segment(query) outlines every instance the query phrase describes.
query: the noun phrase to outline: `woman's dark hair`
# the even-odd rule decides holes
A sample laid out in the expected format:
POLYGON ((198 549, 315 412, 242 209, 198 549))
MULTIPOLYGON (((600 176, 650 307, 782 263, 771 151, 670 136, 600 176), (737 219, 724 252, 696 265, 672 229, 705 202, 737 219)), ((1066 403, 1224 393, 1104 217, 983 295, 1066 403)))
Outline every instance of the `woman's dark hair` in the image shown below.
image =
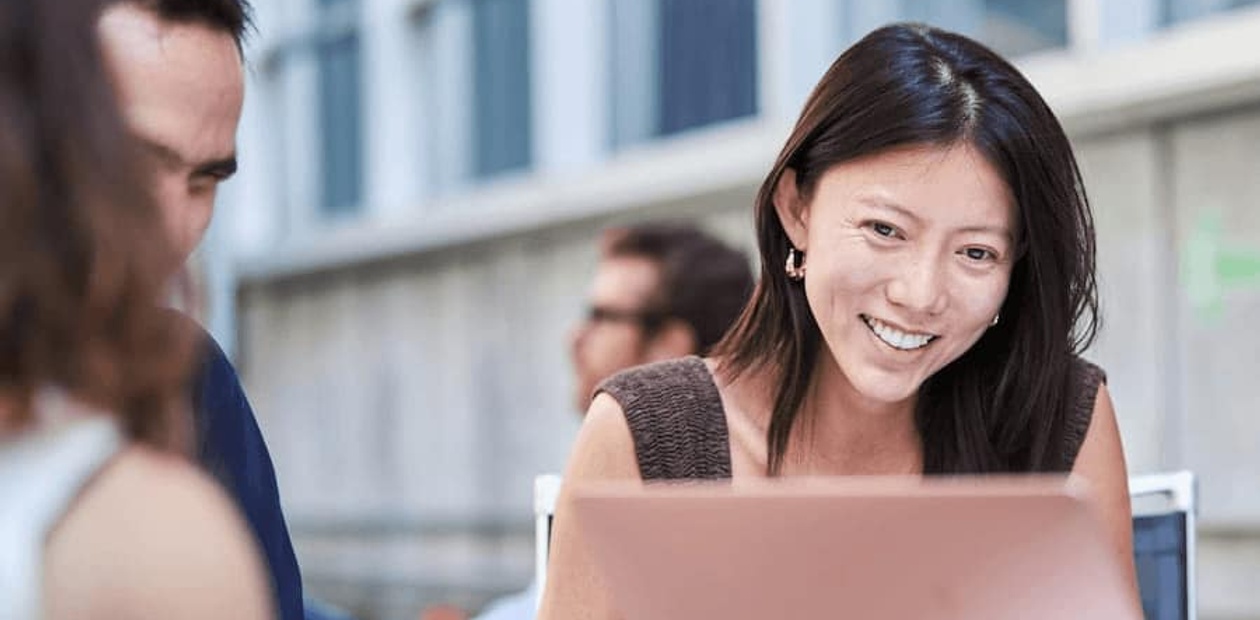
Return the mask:
POLYGON ((1018 70, 986 47, 965 37, 923 25, 896 24, 872 32, 839 56, 812 92, 792 132, 758 194, 755 215, 762 274, 751 301, 716 353, 735 377, 754 368, 769 370, 777 386, 767 438, 769 474, 778 474, 822 345, 820 332, 801 285, 786 278, 783 267, 790 245, 771 199, 785 169, 795 170, 799 193, 808 200, 823 174, 838 164, 902 147, 971 145, 984 155, 1008 185, 1017 203, 1019 252, 1000 319, 970 350, 925 382, 917 400, 916 421, 923 443, 924 473, 1059 471, 1071 468, 1062 452, 1066 419, 1073 404, 1073 356, 1092 343, 1098 324, 1094 232, 1089 206, 1069 141, 1052 111, 1018 70))
POLYGON ((160 306, 164 278, 179 257, 168 244, 158 209, 146 191, 133 142, 120 119, 99 48, 95 25, 102 6, 99 0, 6 0, 0 4, 0 394, 15 405, 0 427, 20 428, 32 419, 32 397, 43 387, 57 387, 117 415, 132 438, 164 446, 188 432, 176 408, 191 361, 192 334, 186 319, 160 306))

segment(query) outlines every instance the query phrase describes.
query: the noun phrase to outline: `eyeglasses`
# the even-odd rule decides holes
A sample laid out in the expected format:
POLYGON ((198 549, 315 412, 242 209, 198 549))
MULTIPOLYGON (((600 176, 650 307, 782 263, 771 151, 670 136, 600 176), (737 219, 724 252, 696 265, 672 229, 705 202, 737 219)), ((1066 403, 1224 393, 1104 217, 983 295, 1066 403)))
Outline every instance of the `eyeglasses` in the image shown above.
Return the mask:
POLYGON ((655 311, 645 311, 625 310, 596 306, 592 306, 587 309, 586 321, 591 324, 610 322, 632 323, 640 325, 649 330, 657 328, 666 318, 666 314, 655 311))

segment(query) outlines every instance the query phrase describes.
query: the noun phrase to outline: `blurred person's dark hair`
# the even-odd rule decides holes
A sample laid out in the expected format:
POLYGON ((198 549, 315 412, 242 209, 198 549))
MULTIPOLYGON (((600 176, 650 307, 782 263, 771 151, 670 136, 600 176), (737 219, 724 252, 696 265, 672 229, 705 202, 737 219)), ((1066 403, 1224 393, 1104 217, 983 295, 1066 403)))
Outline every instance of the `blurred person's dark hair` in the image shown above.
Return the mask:
POLYGON ((605 233, 603 252, 604 258, 637 257, 648 259, 660 267, 660 281, 655 294, 649 302, 650 311, 660 318, 677 318, 692 328, 696 338, 696 353, 703 356, 718 342, 739 315, 754 286, 748 257, 695 227, 674 223, 646 223, 633 226, 611 229, 605 233))
POLYGON ((131 438, 169 448, 189 432, 177 414, 191 358, 192 335, 185 319, 158 305, 166 285, 160 266, 171 264, 175 251, 165 243, 157 209, 143 188, 133 140, 121 121, 97 43, 94 23, 102 4, 99 0, 7 1, 0 3, 0 392, 16 404, 3 426, 13 429, 32 421, 31 398, 41 387, 56 386, 117 415, 131 438))
POLYGON ((246 36, 252 28, 252 8, 249 0, 107 0, 113 3, 126 3, 141 7, 151 11, 164 20, 176 23, 197 23, 230 33, 236 41, 238 48, 242 48, 246 36))
POLYGON ((792 247, 773 202, 775 189, 787 169, 795 170, 797 190, 807 201, 824 173, 845 162, 906 147, 969 144, 985 156, 1007 184, 1017 204, 1017 258, 999 322, 967 352, 922 385, 915 418, 924 442, 925 473, 1060 471, 1069 467, 1061 452, 1073 395, 1071 356, 1089 346, 1098 325, 1094 233, 1086 194, 1068 139, 1048 105, 1018 70, 991 50, 963 36, 921 25, 897 24, 878 29, 857 42, 835 61, 808 99, 794 128, 756 199, 756 227, 762 266, 761 280, 748 307, 717 351, 736 375, 754 368, 772 368, 778 387, 767 437, 770 473, 777 473, 824 342, 801 285, 785 276, 784 261, 792 247))

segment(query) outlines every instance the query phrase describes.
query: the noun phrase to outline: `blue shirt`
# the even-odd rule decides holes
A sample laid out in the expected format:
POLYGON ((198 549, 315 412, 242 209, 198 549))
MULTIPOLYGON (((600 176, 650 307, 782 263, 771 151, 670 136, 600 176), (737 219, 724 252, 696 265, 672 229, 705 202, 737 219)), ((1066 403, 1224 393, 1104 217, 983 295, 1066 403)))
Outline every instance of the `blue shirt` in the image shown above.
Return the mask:
POLYGON ((303 599, 300 572, 281 508, 277 483, 272 461, 251 407, 241 386, 236 372, 226 355, 209 334, 205 334, 202 355, 192 380, 192 402, 197 434, 197 456, 202 466, 222 484, 244 515, 264 556, 270 572, 280 618, 284 620, 301 620, 303 616, 303 599))

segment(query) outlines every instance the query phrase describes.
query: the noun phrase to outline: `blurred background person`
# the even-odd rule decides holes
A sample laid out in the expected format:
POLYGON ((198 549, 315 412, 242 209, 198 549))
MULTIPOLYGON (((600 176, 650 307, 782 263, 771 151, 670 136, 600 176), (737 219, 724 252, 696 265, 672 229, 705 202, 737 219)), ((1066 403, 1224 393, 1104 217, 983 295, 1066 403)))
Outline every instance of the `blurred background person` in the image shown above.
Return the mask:
MULTIPOLYGON (((602 236, 601 253, 591 285, 584 319, 575 327, 570 340, 570 354, 576 379, 575 410, 584 415, 596 386, 607 377, 633 366, 692 355, 706 355, 735 321, 747 301, 754 284, 748 259, 743 253, 694 225, 672 222, 649 222, 605 230, 602 236)), ((535 618, 539 594, 536 581, 526 590, 491 604, 480 616, 478 620, 506 620, 535 618)))
POLYGON ((608 376, 632 366, 690 355, 705 355, 722 337, 738 315, 752 290, 753 280, 747 256, 696 226, 677 223, 653 222, 606 230, 603 235, 602 250, 589 291, 585 315, 571 336, 570 356, 576 381, 574 409, 584 415, 596 385, 608 376))
MULTIPOLYGON (((244 98, 242 40, 249 25, 249 4, 243 0, 112 0, 99 20, 99 31, 124 116, 149 164, 145 185, 157 198, 162 233, 178 254, 164 267, 170 274, 180 270, 201 241, 211 221, 218 187, 237 171, 236 133, 244 98)), ((221 482, 245 515, 259 545, 264 552, 281 617, 288 620, 303 618, 301 577, 281 508, 277 482, 268 449, 232 364, 214 339, 199 329, 198 360, 191 383, 197 460, 221 482)))
POLYGON ((161 214, 144 189, 140 152, 120 119, 102 61, 94 26, 102 5, 94 0, 6 0, 0 4, 0 617, 17 620, 216 618, 274 618, 260 559, 242 520, 219 486, 183 459, 192 432, 183 391, 190 368, 194 335, 185 320, 157 305, 177 254, 163 233, 161 214))

